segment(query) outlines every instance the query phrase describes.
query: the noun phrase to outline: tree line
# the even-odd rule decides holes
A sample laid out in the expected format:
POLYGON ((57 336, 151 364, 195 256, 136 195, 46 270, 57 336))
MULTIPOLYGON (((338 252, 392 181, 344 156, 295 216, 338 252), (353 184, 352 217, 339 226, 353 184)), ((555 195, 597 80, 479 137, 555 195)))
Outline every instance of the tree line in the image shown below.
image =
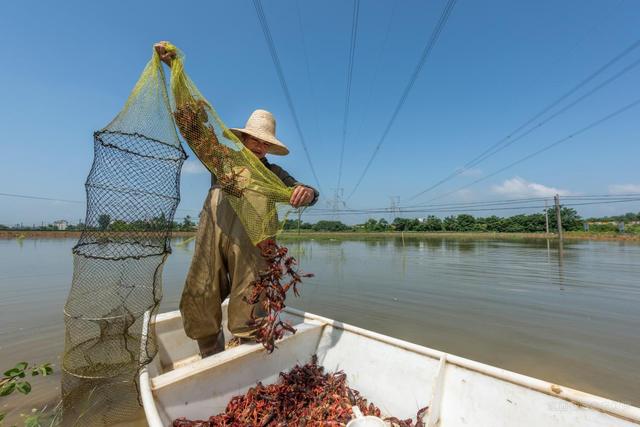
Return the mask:
MULTIPOLYGON (((546 221, 544 213, 520 214, 507 217, 501 217, 494 215, 483 217, 476 217, 470 214, 449 215, 443 218, 433 215, 422 218, 410 218, 396 217, 391 223, 384 218, 370 218, 362 224, 348 225, 336 220, 320 220, 315 223, 303 222, 299 225, 297 220, 289 219, 284 221, 284 230, 299 230, 325 232, 356 231, 374 232, 397 231, 436 232, 511 232, 515 233, 532 232, 546 232, 546 221)), ((142 221, 127 222, 121 219, 113 219, 109 214, 100 214, 94 224, 69 225, 66 231, 79 230, 114 231, 120 232, 129 231, 152 231, 163 230, 170 226, 175 231, 195 231, 197 225, 189 215, 180 222, 174 221, 169 222, 165 217, 161 216, 142 221)), ((640 225, 631 225, 640 220, 640 213, 627 213, 623 215, 583 219, 574 208, 561 207, 561 218, 564 231, 583 231, 585 222, 591 223, 589 229, 595 232, 619 232, 617 222, 629 224, 624 230, 632 232, 640 232, 640 225)), ((52 224, 39 227, 10 227, 0 224, 0 230, 31 230, 58 231, 52 224)), ((549 232, 557 232, 555 207, 548 208, 549 232)))
MULTIPOLYGON (((449 215, 443 218, 434 215, 430 215, 424 218, 409 218, 397 217, 390 222, 384 218, 377 219, 371 218, 361 224, 351 226, 335 220, 321 220, 315 223, 301 222, 299 228, 296 220, 285 220, 284 230, 299 230, 328 232, 345 231, 359 231, 374 232, 397 231, 432 232, 479 232, 544 233, 546 229, 546 220, 544 212, 532 214, 520 214, 507 217, 501 217, 494 215, 483 217, 477 217, 470 214, 449 215)), ((567 207, 561 207, 560 212, 563 231, 583 231, 585 222, 616 222, 619 217, 627 222, 640 221, 640 214, 630 213, 616 217, 590 218, 586 220, 581 217, 575 209, 567 207)), ((590 231, 618 231, 617 224, 591 224, 590 231)), ((556 232, 557 228, 555 207, 548 208, 549 232, 556 232)), ((630 232, 639 227, 629 227, 630 232)))
MULTIPOLYGON (((156 231, 165 230, 170 227, 174 231, 195 231, 197 224, 193 221, 192 217, 188 215, 180 222, 174 221, 170 221, 163 215, 144 220, 128 221, 121 219, 114 219, 108 214, 99 214, 93 223, 88 224, 80 223, 75 225, 73 224, 68 224, 65 231, 81 231, 85 230, 100 231, 122 232, 131 231, 156 231)), ((58 231, 58 228, 52 224, 41 226, 36 226, 26 227, 20 226, 10 227, 0 224, 0 230, 18 230, 41 231, 58 231)))
POLYGON ((93 227, 99 231, 113 231, 117 232, 132 231, 160 231, 170 228, 174 231, 196 231, 196 225, 189 214, 183 218, 182 222, 170 221, 163 215, 146 220, 138 220, 129 222, 119 219, 112 220, 110 216, 106 214, 98 215, 97 222, 97 227, 93 227))

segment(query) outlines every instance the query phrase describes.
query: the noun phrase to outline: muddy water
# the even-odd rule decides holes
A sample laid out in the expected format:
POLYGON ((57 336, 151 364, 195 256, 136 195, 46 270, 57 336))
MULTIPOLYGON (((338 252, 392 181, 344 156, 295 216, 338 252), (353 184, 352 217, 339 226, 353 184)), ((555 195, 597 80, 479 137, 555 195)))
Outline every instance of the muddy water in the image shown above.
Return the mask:
MULTIPOLYGON (((301 299, 290 301, 293 306, 389 335, 514 371, 635 405, 640 405, 640 244, 624 242, 568 242, 561 255, 553 242, 443 239, 386 239, 359 240, 310 240, 286 243, 300 260, 304 269, 317 275, 303 285, 301 299)), ((58 365, 63 344, 62 308, 68 292, 72 270, 71 249, 76 239, 0 240, 0 368, 4 370, 20 360, 36 362, 52 361, 58 365)), ((176 309, 193 248, 191 243, 175 245, 164 271, 164 292, 163 311, 176 309)), ((59 379, 58 375, 35 381, 32 395, 0 400, 0 411, 10 411, 11 419, 56 397, 59 379)))

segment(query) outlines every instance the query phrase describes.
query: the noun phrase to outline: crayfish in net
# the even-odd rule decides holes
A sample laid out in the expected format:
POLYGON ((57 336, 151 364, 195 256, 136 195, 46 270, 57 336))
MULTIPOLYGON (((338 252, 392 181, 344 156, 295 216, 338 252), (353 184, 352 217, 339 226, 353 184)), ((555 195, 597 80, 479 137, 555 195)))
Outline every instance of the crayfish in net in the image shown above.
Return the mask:
POLYGON ((245 177, 245 169, 233 170, 230 165, 235 164, 234 159, 239 156, 237 152, 220 143, 213 126, 209 124, 210 120, 206 110, 207 103, 202 100, 192 100, 179 105, 174 113, 175 121, 180 132, 201 161, 217 178, 219 184, 224 191, 237 197, 242 197, 243 191, 239 184, 245 177))
POLYGON ((275 348, 275 341, 282 338, 286 331, 293 333, 297 332, 290 324, 280 318, 280 314, 285 307, 285 301, 287 292, 292 289, 295 296, 299 296, 298 285, 302 282, 302 278, 314 277, 312 273, 301 273, 296 269, 297 261, 293 257, 288 255, 287 247, 277 245, 272 239, 260 244, 262 255, 266 262, 266 268, 259 273, 258 277, 252 284, 252 293, 244 299, 248 303, 254 305, 248 326, 256 330, 255 340, 263 345, 270 354, 275 348), (265 316, 258 317, 256 311, 256 304, 263 309, 265 316))

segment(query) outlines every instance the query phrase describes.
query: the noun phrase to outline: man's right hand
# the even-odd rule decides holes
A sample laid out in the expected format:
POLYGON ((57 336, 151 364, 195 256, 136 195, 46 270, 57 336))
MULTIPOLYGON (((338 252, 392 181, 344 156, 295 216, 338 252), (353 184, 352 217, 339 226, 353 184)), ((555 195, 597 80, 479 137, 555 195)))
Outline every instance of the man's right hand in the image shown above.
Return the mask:
POLYGON ((166 41, 160 41, 154 45, 154 48, 157 53, 162 61, 170 67, 171 67, 172 60, 176 58, 176 52, 173 50, 168 50, 166 45, 170 43, 166 41))

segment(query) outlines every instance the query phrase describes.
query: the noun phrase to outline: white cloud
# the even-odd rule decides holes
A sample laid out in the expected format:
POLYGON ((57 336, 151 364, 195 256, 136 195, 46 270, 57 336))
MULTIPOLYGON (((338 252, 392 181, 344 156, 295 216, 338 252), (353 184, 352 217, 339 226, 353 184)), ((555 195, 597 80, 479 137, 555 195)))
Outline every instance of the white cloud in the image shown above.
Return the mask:
POLYGON ((608 188, 610 194, 618 195, 625 194, 640 193, 640 184, 617 184, 613 185, 610 185, 608 188))
POLYGON ((523 197, 550 197, 556 194, 563 195, 571 195, 570 191, 552 187, 549 187, 542 184, 527 181, 524 179, 518 176, 505 180, 502 184, 493 186, 492 191, 496 193, 516 198, 523 197))
POLYGON ((183 173, 190 174, 199 174, 206 173, 208 172, 206 168, 198 161, 192 160, 187 160, 184 164, 182 170, 183 173))

